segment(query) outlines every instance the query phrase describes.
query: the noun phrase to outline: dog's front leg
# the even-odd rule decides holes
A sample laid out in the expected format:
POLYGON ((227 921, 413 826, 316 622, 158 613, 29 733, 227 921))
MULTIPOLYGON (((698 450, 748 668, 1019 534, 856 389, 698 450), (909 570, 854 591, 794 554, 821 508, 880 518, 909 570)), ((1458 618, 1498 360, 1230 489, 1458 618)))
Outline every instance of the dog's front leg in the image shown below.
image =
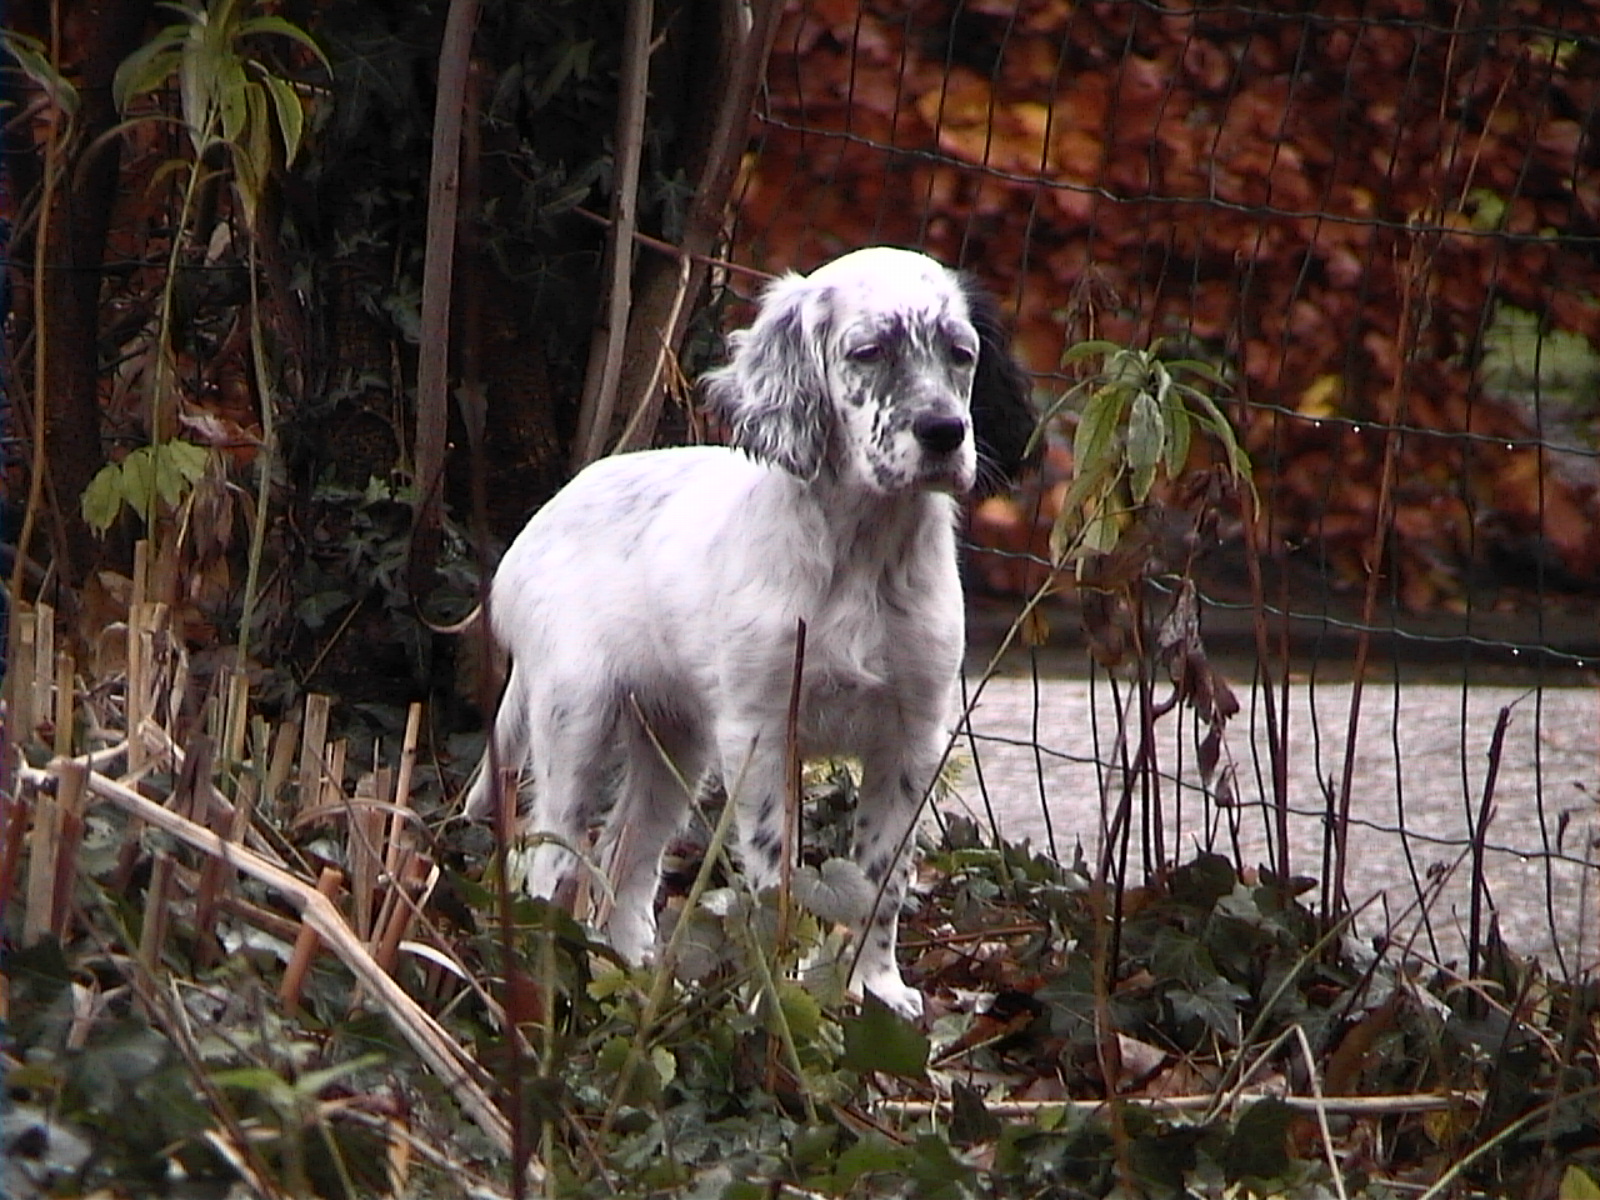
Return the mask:
POLYGON ((914 829, 923 799, 936 773, 938 757, 935 753, 908 754, 894 752, 866 756, 854 831, 854 856, 878 900, 861 930, 850 985, 852 991, 871 992, 901 1014, 914 1019, 922 1014, 923 997, 902 979, 896 957, 899 915, 913 859, 914 829))

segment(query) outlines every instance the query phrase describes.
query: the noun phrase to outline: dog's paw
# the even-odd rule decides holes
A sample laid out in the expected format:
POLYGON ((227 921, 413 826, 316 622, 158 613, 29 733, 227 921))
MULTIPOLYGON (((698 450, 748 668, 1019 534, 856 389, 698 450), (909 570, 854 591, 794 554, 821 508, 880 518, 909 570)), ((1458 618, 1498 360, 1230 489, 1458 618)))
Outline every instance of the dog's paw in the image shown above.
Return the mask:
POLYGON ((908 985, 894 971, 867 978, 859 979, 851 990, 863 995, 870 993, 893 1011, 907 1020, 919 1021, 924 1011, 924 998, 918 990, 908 985))

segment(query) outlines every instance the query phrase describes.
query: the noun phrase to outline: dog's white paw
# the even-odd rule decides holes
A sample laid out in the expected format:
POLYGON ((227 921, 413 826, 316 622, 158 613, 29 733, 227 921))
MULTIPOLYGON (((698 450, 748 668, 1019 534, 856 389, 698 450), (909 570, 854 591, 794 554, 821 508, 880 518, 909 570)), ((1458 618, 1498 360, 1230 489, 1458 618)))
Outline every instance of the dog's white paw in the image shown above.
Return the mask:
POLYGON ((850 991, 863 995, 870 993, 897 1014, 911 1021, 920 1020, 924 1010, 924 998, 918 990, 906 984, 894 970, 856 978, 850 991))

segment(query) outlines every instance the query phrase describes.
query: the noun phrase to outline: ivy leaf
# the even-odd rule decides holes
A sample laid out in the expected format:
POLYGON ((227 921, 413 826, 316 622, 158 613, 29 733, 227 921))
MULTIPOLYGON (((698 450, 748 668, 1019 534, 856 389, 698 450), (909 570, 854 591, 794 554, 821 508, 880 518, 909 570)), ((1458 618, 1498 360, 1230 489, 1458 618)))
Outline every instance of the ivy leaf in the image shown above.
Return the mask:
POLYGON ((1197 991, 1174 989, 1166 994, 1175 1016, 1179 1021, 1198 1019, 1216 1034, 1226 1045, 1237 1045, 1241 1035, 1239 1005, 1251 997, 1247 990, 1218 975, 1197 991))
POLYGON ((792 879, 792 895, 800 905, 823 921, 839 924, 859 924, 871 910, 876 890, 859 865, 852 860, 831 857, 822 863, 820 869, 806 865, 796 871, 792 879))
POLYGON ((1002 1122, 988 1110, 981 1096, 975 1089, 956 1079, 951 1086, 952 1113, 949 1129, 950 1140, 957 1146, 968 1147, 997 1140, 1002 1132, 1002 1122))
POLYGON ((1293 1117, 1293 1110, 1280 1100, 1269 1098, 1253 1103, 1238 1120, 1222 1156, 1222 1164, 1229 1180, 1235 1182, 1246 1177, 1261 1180, 1272 1180, 1283 1176, 1291 1166, 1287 1146, 1287 1136, 1293 1117))
POLYGON ((841 1066, 860 1072, 878 1072, 916 1079, 924 1078, 930 1049, 929 1039, 918 1029, 869 992, 863 1000, 860 1016, 843 1021, 844 1045, 841 1066))

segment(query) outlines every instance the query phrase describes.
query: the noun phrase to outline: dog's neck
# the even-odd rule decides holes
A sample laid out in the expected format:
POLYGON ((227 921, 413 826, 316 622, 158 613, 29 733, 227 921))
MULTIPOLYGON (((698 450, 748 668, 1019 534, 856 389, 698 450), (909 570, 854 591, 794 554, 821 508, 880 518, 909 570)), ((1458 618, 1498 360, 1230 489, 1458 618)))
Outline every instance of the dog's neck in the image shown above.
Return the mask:
POLYGON ((956 498, 946 492, 920 488, 885 494, 865 487, 859 483, 830 476, 814 481, 807 489, 809 498, 824 511, 826 536, 835 548, 834 561, 853 562, 868 567, 891 562, 903 563, 929 547, 920 545, 925 539, 953 528, 957 505, 956 498))

